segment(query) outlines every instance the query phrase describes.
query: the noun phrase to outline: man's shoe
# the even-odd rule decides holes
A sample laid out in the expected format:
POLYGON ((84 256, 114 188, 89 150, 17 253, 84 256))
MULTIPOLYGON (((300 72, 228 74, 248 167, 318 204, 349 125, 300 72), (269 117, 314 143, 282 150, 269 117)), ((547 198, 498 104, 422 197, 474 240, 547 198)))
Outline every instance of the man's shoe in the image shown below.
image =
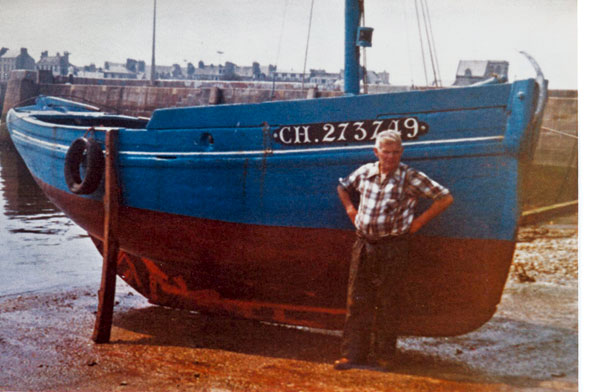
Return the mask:
POLYGON ((359 365, 358 363, 354 362, 349 359, 345 357, 339 359, 334 362, 333 368, 336 370, 346 370, 358 367, 359 365))

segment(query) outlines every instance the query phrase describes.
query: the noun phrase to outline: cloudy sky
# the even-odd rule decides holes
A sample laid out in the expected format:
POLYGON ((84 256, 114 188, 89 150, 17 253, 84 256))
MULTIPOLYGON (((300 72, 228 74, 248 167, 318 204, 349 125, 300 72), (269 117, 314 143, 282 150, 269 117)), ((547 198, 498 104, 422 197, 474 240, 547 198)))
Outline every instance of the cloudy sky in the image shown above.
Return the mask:
MULTIPOLYGON (((533 70, 518 51, 525 50, 538 60, 552 88, 577 88, 577 0, 436 0, 428 2, 442 81, 447 85, 453 82, 459 60, 506 60, 510 62, 509 79, 533 76, 533 70)), ((276 64, 279 69, 302 71, 307 41, 311 0, 157 0, 157 22, 156 61, 161 65, 196 63, 201 60, 208 64, 230 61, 243 66, 257 60, 260 64, 276 64)), ((153 0, 0 0, 0 46, 16 49, 24 46, 37 61, 43 49, 52 53, 69 51, 74 65, 101 64, 105 61, 124 62, 128 58, 151 61, 151 52, 153 0)), ((413 0, 368 0, 366 4, 366 24, 375 28, 372 47, 367 52, 368 69, 390 72, 393 84, 425 83, 413 0)), ((319 68, 335 73, 343 67, 343 0, 314 0, 314 6, 306 69, 319 68)))

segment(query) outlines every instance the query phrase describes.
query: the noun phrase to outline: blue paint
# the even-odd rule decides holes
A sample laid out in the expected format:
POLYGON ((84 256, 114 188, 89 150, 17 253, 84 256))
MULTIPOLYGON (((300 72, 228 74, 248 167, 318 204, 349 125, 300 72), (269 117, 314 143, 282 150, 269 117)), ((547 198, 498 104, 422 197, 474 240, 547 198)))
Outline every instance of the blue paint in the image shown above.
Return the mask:
MULTIPOLYGON (((353 229, 335 193, 338 178, 348 174, 361 164, 375 160, 371 140, 358 143, 335 142, 323 145, 283 145, 271 139, 272 131, 285 125, 378 119, 409 115, 429 124, 429 132, 417 140, 405 142, 404 162, 423 171, 452 190, 455 202, 449 210, 424 229, 423 234, 462 238, 513 240, 521 210, 518 197, 519 169, 524 156, 521 150, 535 132, 528 126, 536 98, 534 80, 524 80, 511 84, 332 98, 252 104, 164 109, 155 111, 147 127, 139 129, 122 129, 119 135, 119 172, 125 206, 213 220, 271 226, 353 229)), ((68 192, 63 176, 64 157, 71 142, 85 133, 88 127, 72 127, 31 120, 35 115, 46 114, 45 120, 64 114, 54 111, 42 100, 38 105, 9 111, 7 123, 12 139, 34 176, 52 186, 68 192)), ((78 111, 78 117, 95 117, 103 114, 78 111)), ((100 200, 103 193, 100 189, 88 197, 100 200)), ((96 130, 95 138, 103 144, 104 133, 96 130)))
POLYGON ((356 43, 358 29, 360 17, 360 11, 359 2, 355 0, 345 0, 345 53, 344 86, 344 90, 346 94, 353 95, 359 94, 359 70, 360 66, 359 61, 359 48, 356 43))

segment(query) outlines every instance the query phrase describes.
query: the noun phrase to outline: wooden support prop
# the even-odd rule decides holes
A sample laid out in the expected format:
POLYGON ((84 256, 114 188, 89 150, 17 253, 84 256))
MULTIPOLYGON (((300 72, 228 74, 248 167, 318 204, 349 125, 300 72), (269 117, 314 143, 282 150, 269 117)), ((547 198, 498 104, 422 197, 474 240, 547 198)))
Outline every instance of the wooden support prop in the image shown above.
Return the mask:
POLYGON ((119 202, 119 187, 117 177, 117 146, 118 130, 107 130, 105 141, 106 148, 105 169, 104 221, 103 264, 101 285, 98 294, 98 308, 94 330, 92 338, 95 343, 109 343, 112 323, 116 284, 117 264, 119 245, 117 234, 119 202))

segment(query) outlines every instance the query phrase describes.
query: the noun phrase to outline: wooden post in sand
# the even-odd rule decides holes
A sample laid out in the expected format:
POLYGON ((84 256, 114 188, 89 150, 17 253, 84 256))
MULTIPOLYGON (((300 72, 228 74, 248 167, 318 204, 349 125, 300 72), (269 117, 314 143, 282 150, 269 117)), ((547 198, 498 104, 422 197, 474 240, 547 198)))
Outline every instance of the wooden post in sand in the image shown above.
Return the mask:
POLYGON ((107 130, 105 140, 106 149, 105 170, 104 220, 103 264, 101 285, 98 294, 98 307, 92 340, 96 343, 107 343, 110 339, 111 328, 112 324, 116 282, 117 264, 119 245, 117 234, 118 224, 119 194, 119 187, 117 179, 117 146, 118 130, 107 130))

